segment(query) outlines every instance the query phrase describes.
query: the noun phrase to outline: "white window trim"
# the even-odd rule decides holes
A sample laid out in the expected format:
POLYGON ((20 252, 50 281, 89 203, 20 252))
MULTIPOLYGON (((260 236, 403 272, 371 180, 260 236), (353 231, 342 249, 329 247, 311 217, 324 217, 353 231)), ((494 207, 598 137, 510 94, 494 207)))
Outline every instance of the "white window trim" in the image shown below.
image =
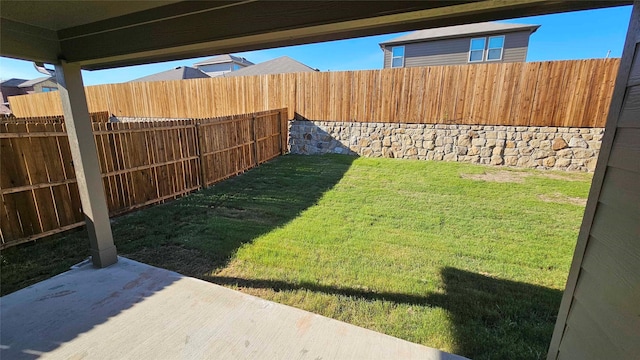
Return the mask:
POLYGON ((501 35, 497 36, 491 36, 487 38, 486 43, 486 61, 500 61, 503 59, 504 53, 505 37, 504 35, 501 35), (499 37, 503 38, 502 47, 498 48, 489 48, 489 45, 491 38, 499 38, 499 37), (498 59, 490 59, 488 58, 489 54, 489 50, 493 50, 491 49, 501 49, 500 58, 498 59))
POLYGON ((485 61, 485 54, 487 54, 486 48, 488 44, 487 39, 486 37, 477 37, 479 38, 474 38, 470 39, 469 43, 468 62, 469 63, 479 63, 485 61), (480 40, 480 39, 484 40, 484 46, 482 50, 473 50, 471 49, 473 41, 474 40, 480 40), (472 51, 482 51, 482 55, 481 60, 471 60, 471 55, 472 51))
POLYGON ((392 46, 390 51, 391 55, 390 68, 403 68, 405 65, 405 58, 406 52, 405 54, 406 49, 404 45, 399 46, 392 46), (393 49, 397 47, 400 48, 400 47, 403 49, 403 53, 402 57, 394 57, 393 54, 393 49), (402 63, 401 66, 397 66, 395 67, 393 66, 393 62, 394 58, 400 58, 402 59, 402 63))

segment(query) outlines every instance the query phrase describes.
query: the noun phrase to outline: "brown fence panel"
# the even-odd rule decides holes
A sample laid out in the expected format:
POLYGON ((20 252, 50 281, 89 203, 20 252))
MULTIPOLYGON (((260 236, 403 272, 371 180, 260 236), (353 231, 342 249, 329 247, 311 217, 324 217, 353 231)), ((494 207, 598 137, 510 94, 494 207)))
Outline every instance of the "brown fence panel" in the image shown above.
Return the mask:
MULTIPOLYGON (((254 134, 256 151, 258 164, 260 164, 270 160, 282 154, 282 145, 281 138, 283 134, 283 130, 281 119, 281 112, 273 112, 254 116, 254 134)), ((283 129, 287 132, 287 127, 283 129)))
POLYGON ((63 124, 4 123, 0 125, 0 161, 2 165, 0 188, 2 204, 0 212, 2 247, 27 241, 82 225, 84 222, 68 142, 63 124))
POLYGON ((202 120, 199 126, 200 146, 204 181, 203 184, 207 186, 241 173, 254 166, 255 162, 253 151, 253 144, 251 136, 251 129, 252 121, 251 117, 247 116, 233 119, 212 119, 202 120))
MULTIPOLYGON (((288 108, 288 118, 292 119, 296 113, 309 120, 376 122, 469 124, 541 126, 603 127, 605 120, 620 59, 591 59, 585 60, 521 63, 505 63, 424 67, 347 72, 319 72, 239 77, 127 83, 86 87, 87 101, 91 112, 106 111, 117 116, 180 118, 204 118, 223 115, 258 112, 276 108, 288 108)), ((9 97, 12 111, 18 116, 45 116, 62 114, 58 92, 9 97)))
MULTIPOLYGON (((24 117, 19 117, 3 115, 4 116, 0 116, 0 124, 9 123, 39 124, 59 124, 64 123, 64 117, 61 115, 44 116, 24 117)), ((101 111, 99 112, 94 112, 89 114, 90 118, 92 122, 109 122, 110 114, 106 111, 101 111)))
MULTIPOLYGON (((281 109, 257 113, 216 118, 123 123, 93 122, 93 130, 108 208, 112 216, 177 197, 222 180, 243 172, 285 152, 287 141, 287 109, 281 109)), ((0 201, 0 248, 4 248, 84 225, 84 220, 67 136, 63 122, 39 123, 19 121, 0 123, 0 201)))
POLYGON ((182 195, 200 188, 200 173, 197 143, 196 125, 194 120, 175 120, 177 121, 121 123, 94 123, 93 127, 107 201, 111 216, 182 195))
POLYGON ((619 59, 593 59, 587 60, 522 63, 507 63, 449 66, 440 66, 334 73, 305 73, 295 74, 295 103, 288 106, 302 117, 311 120, 377 122, 488 125, 550 126, 603 127, 611 98, 615 74, 619 65, 619 59))
POLYGON ((225 117, 204 119, 198 120, 200 155, 202 160, 203 184, 207 186, 236 175, 278 156, 286 151, 286 144, 288 131, 287 124, 287 108, 277 110, 225 117))

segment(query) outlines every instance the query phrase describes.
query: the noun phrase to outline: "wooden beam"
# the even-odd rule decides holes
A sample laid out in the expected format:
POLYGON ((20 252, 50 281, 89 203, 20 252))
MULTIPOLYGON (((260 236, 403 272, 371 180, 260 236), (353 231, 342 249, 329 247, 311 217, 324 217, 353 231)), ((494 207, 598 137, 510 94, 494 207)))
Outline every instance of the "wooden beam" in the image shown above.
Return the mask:
POLYGON ((16 22, 5 18, 0 18, 0 54, 3 56, 20 59, 27 59, 33 61, 40 61, 54 64, 58 62, 58 57, 60 53, 60 48, 58 38, 56 32, 51 30, 16 22))
POLYGON ((102 268, 117 263, 117 253, 114 245, 108 210, 97 152, 83 84, 80 66, 76 64, 68 64, 63 61, 60 65, 56 65, 56 73, 58 85, 65 121, 78 187, 90 243, 90 252, 94 266, 102 268))
POLYGON ((102 22, 60 31, 62 52, 68 62, 80 62, 85 69, 98 69, 222 53, 244 51, 379 34, 543 14, 629 4, 631 0, 595 1, 522 0, 500 0, 460 1, 411 1, 389 2, 371 1, 341 2, 286 1, 282 2, 248 1, 231 4, 209 3, 210 9, 203 9, 203 4, 186 2, 150 10, 156 17, 143 12, 124 21, 111 20, 116 26, 109 27, 102 22), (181 13, 175 14, 167 11, 178 7, 181 13), (188 6, 192 6, 194 11, 188 12, 188 6))

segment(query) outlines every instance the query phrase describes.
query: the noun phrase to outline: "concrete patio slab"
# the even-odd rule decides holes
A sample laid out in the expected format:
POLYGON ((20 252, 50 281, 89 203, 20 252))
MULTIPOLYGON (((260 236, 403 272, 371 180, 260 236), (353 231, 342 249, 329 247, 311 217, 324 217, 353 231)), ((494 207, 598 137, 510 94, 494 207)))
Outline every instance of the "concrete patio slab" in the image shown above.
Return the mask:
POLYGON ((0 299, 0 358, 5 359, 30 359, 34 358, 69 359, 187 359, 213 358, 218 359, 418 359, 459 360, 463 358, 294 308, 268 301, 203 281, 120 257, 116 264, 104 269, 94 269, 88 261, 67 272, 4 297, 0 299))

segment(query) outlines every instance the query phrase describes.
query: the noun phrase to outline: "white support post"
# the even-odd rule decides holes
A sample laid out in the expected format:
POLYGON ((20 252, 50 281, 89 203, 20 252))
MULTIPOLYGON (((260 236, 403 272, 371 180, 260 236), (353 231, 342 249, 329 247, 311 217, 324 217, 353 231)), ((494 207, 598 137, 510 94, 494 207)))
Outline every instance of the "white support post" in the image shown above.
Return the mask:
POLYGON ((56 65, 56 75, 72 157, 76 174, 77 182, 90 243, 90 253, 94 266, 101 268, 117 263, 117 254, 113 239, 104 189, 92 127, 82 78, 80 65, 70 64, 63 61, 60 65, 56 65))

